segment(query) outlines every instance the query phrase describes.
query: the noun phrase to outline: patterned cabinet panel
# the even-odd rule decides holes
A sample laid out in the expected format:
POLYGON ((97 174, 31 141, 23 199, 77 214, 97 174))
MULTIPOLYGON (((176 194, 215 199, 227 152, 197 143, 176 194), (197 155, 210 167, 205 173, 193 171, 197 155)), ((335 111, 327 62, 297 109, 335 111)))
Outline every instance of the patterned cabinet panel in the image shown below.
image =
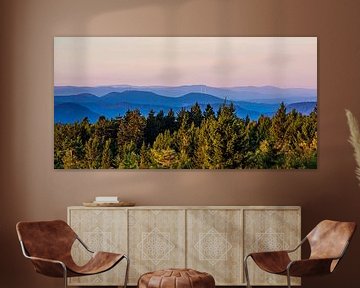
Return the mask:
MULTIPOLYGON (((69 224, 89 248, 94 251, 103 251, 121 253, 127 253, 127 213, 126 209, 100 209, 69 209, 68 216, 68 220, 69 224)), ((117 266, 110 271, 92 276, 79 277, 69 278, 69 285, 94 285, 98 286, 109 285, 123 285, 126 263, 122 260, 117 266)), ((89 253, 76 241, 71 252, 76 263, 83 264, 87 262, 89 258, 89 253)))
POLYGON ((243 260, 242 243, 243 236, 242 227, 242 210, 219 210, 221 209, 211 210, 208 209, 204 210, 187 210, 187 266, 196 270, 208 272, 214 276, 217 285, 238 285, 242 283, 242 258, 243 260))
MULTIPOLYGON (((300 242, 301 235, 300 226, 300 209, 264 209, 244 210, 244 254, 247 255, 248 253, 266 251, 283 250, 295 248, 300 242)), ((272 274, 264 272, 257 267, 251 259, 249 259, 249 271, 250 281, 252 285, 286 285, 286 277, 272 274)), ((291 256, 294 259, 300 259, 301 255, 300 249, 291 256)), ((297 285, 301 283, 299 278, 292 278, 292 284, 297 285)))
POLYGON ((185 267, 185 210, 177 209, 168 210, 164 209, 130 209, 128 217, 129 225, 129 255, 131 262, 129 280, 129 284, 136 284, 140 275, 146 272, 151 271, 168 268, 181 268, 185 267))

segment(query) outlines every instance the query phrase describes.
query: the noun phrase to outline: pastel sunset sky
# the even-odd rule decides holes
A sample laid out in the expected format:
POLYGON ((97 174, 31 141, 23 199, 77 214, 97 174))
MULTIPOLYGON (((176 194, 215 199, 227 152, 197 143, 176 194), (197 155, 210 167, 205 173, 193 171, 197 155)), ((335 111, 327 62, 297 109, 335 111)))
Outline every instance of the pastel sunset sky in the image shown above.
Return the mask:
POLYGON ((287 88, 317 88, 317 37, 312 37, 54 37, 54 86, 61 86, 69 85, 80 86, 119 85, 125 84, 141 86, 154 85, 171 86, 200 84, 217 87, 254 86, 262 86, 269 85, 287 88))

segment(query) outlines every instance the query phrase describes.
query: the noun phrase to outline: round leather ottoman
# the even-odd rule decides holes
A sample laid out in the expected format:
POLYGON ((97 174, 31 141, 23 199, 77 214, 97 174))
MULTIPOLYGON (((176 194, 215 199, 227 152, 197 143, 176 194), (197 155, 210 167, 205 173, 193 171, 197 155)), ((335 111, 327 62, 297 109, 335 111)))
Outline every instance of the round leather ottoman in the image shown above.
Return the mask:
POLYGON ((138 281, 138 288, 215 288, 215 281, 212 275, 204 272, 199 272, 195 270, 189 269, 167 269, 146 273, 141 276, 138 281))

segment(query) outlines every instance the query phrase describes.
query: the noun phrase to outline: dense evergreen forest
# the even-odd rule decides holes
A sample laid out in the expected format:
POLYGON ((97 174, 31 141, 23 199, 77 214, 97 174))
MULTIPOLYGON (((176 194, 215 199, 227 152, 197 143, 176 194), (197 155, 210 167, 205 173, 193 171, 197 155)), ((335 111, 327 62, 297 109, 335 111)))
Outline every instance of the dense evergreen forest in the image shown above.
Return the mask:
POLYGON ((144 168, 203 169, 304 169, 317 168, 317 108, 308 117, 294 110, 288 111, 283 103, 272 118, 263 115, 256 121, 238 118, 235 113, 235 107, 231 104, 224 104, 216 113, 209 104, 203 112, 199 105, 195 103, 189 111, 183 110, 176 114, 171 110, 167 113, 162 112, 156 113, 152 111, 146 117, 137 110, 129 111, 123 116, 113 119, 99 118, 97 122, 92 124, 87 118, 72 124, 64 124, 56 123, 54 129, 54 168, 59 169, 96 169, 123 168, 127 169, 144 168))

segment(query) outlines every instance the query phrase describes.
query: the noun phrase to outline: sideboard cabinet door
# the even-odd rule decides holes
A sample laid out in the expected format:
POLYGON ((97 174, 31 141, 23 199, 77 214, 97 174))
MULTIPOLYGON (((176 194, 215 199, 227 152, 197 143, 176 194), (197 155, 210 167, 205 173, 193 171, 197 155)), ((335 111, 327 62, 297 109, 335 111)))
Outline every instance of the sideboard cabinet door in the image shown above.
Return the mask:
POLYGON ((151 209, 129 209, 128 213, 129 229, 129 256, 131 260, 131 265, 129 282, 136 285, 137 281, 141 274, 152 271, 168 268, 185 268, 185 210, 174 209, 170 210, 162 209, 157 210, 151 209))
MULTIPOLYGON (((119 253, 127 253, 127 214, 125 209, 103 209, 69 209, 68 218, 69 224, 89 248, 94 251, 103 251, 119 253)), ((126 266, 125 261, 121 261, 117 266, 107 272, 91 276, 69 278, 69 285, 94 285, 98 286, 113 285, 122 285, 126 266)), ((81 245, 77 240, 72 249, 72 254, 76 263, 83 264, 87 262, 90 258, 89 254, 81 245)))
MULTIPOLYGON (((246 209, 244 212, 244 255, 254 252, 284 250, 295 248, 300 242, 301 235, 300 226, 300 209, 246 209)), ((286 277, 267 273, 262 270, 249 258, 249 274, 251 285, 286 285, 287 282, 286 277)), ((291 256, 295 259, 300 259, 301 255, 300 249, 291 256)), ((292 278, 292 284, 297 285, 301 284, 299 278, 292 278)))
POLYGON ((188 209, 187 214, 187 266, 200 271, 205 271, 213 275, 217 285, 238 285, 242 283, 242 258, 243 260, 242 245, 243 236, 242 227, 242 210, 222 210, 218 209, 214 210, 207 209, 201 210, 194 210, 188 209))

